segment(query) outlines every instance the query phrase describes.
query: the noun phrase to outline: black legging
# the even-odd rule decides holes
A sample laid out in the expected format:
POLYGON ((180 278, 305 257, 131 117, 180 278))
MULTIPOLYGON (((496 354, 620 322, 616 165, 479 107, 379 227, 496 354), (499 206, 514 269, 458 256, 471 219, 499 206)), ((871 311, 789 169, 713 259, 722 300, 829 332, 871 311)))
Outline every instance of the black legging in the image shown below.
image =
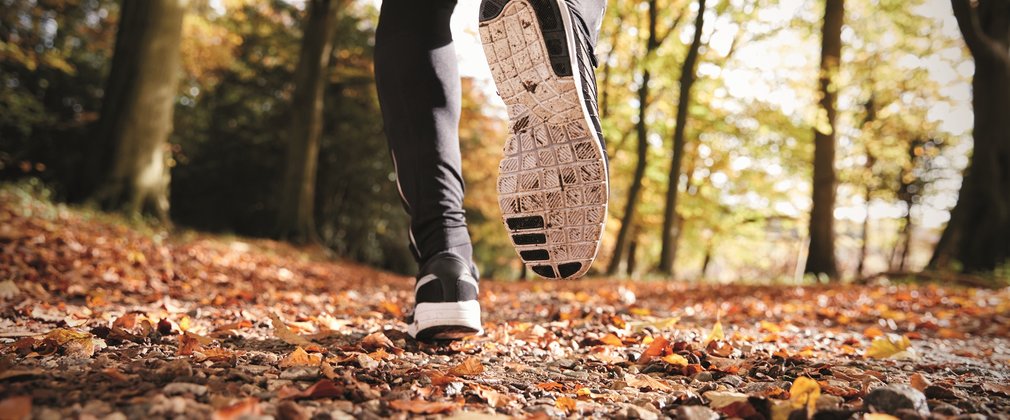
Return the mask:
MULTIPOLYGON (((410 247, 421 265, 438 252, 451 251, 470 261, 473 253, 463 210, 464 181, 462 176, 458 132, 461 102, 461 86, 456 55, 450 29, 450 19, 457 2, 453 0, 383 0, 381 7, 375 49, 375 75, 386 135, 396 172, 398 186, 404 206, 410 217, 410 247)), ((605 0, 565 0, 584 21, 595 45, 605 6, 605 0)))

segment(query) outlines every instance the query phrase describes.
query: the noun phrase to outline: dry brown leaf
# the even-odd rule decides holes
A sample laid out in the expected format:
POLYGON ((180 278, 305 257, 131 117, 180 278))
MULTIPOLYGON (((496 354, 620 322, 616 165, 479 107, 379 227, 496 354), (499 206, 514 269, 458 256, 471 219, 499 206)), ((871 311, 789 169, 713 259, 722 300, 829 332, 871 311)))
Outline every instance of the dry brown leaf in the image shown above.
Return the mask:
POLYGON ((322 354, 308 354, 302 347, 298 346, 295 350, 281 360, 279 366, 283 368, 302 366, 319 366, 322 360, 322 354))
POLYGON ((225 362, 233 360, 236 357, 242 353, 240 352, 236 352, 226 349, 217 347, 213 348, 207 348, 198 350, 194 352, 195 361, 202 362, 208 360, 214 362, 225 362))
POLYGON ((664 381, 656 379, 651 376, 643 374, 627 374, 625 377, 625 381, 629 386, 640 389, 647 388, 656 391, 667 391, 675 389, 664 381))
POLYGON ((465 376, 478 375, 484 371, 484 367, 479 358, 471 356, 458 365, 451 368, 448 373, 454 376, 465 376))
POLYGON ((325 361, 321 363, 321 374, 328 379, 334 379, 339 376, 334 369, 332 365, 329 362, 325 361))
POLYGON ((299 390, 294 386, 286 386, 277 391, 277 399, 306 399, 331 398, 342 397, 345 393, 345 388, 337 386, 334 382, 328 379, 323 379, 304 390, 299 390))
POLYGON ((178 344, 177 355, 191 355, 202 348, 199 340, 193 334, 182 334, 177 336, 178 344))
POLYGON ((303 347, 307 347, 313 345, 312 342, 290 330, 284 322, 275 314, 271 313, 270 315, 273 327, 273 332, 276 337, 289 344, 303 347))
POLYGON ((367 350, 386 349, 391 349, 395 347, 393 343, 382 331, 378 331, 364 337, 360 343, 361 347, 367 350))
POLYGON ((128 330, 132 330, 136 326, 137 322, 137 313, 133 312, 124 315, 118 318, 113 322, 112 326, 113 328, 117 327, 122 328, 128 330))
POLYGON ((477 395, 488 403, 493 408, 503 407, 509 404, 514 398, 510 396, 499 392, 488 387, 478 385, 476 388, 477 395))
POLYGON ((1003 384, 999 384, 991 383, 987 382, 982 384, 982 388, 989 392, 998 393, 1010 397, 1010 385, 1003 384))
POLYGON ((250 416, 254 417, 260 415, 262 411, 259 405, 258 399, 251 397, 239 401, 227 406, 217 409, 213 415, 213 420, 234 420, 246 416, 250 416))
POLYGON ((422 400, 394 400, 389 402, 390 407, 397 410, 409 412, 415 414, 439 414, 451 411, 458 407, 458 404, 453 402, 430 402, 422 400))

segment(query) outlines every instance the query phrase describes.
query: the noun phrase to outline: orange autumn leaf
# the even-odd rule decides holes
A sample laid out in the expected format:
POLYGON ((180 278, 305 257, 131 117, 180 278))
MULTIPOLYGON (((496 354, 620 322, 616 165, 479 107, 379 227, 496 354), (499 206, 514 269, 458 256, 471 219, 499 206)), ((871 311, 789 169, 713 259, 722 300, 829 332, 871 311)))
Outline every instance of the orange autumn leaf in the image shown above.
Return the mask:
POLYGON ((392 316, 392 317, 399 318, 403 317, 403 311, 399 305, 393 302, 389 301, 382 301, 379 306, 381 311, 386 313, 392 316))
POLYGON ((389 406, 394 409, 402 411, 406 411, 415 414, 439 414, 448 412, 458 407, 458 404, 451 402, 430 402, 422 400, 394 400, 389 402, 389 406))
POLYGON ((879 327, 871 326, 864 329, 863 334, 866 338, 872 339, 883 336, 885 334, 879 327))
POLYGON ((299 346, 280 361, 279 366, 283 368, 289 367, 306 366, 319 366, 322 360, 322 354, 308 354, 303 348, 299 346))
POLYGON ((558 409, 563 410, 566 414, 570 414, 576 410, 576 400, 572 399, 573 398, 563 396, 556 399, 555 405, 558 409))
POLYGON ((614 334, 610 333, 600 339, 603 344, 611 346, 623 346, 623 341, 618 337, 614 334))
POLYGON ((213 420, 233 420, 248 416, 257 416, 261 414, 261 410, 258 399, 251 397, 239 401, 230 405, 217 409, 212 416, 213 420))
POLYGON ((662 337, 656 337, 642 354, 638 361, 639 364, 646 364, 654 358, 662 355, 669 344, 668 340, 662 337))
POLYGON ((471 356, 458 365, 454 366, 449 370, 449 374, 455 376, 465 376, 478 375, 484 371, 484 367, 479 358, 471 356))
POLYGON ((565 385, 555 382, 548 382, 544 383, 537 383, 537 387, 545 391, 558 391, 563 389, 565 385))
POLYGON ((676 365, 685 366, 689 364, 688 360, 682 356, 678 354, 672 354, 674 353, 662 357, 663 361, 672 365, 676 365))

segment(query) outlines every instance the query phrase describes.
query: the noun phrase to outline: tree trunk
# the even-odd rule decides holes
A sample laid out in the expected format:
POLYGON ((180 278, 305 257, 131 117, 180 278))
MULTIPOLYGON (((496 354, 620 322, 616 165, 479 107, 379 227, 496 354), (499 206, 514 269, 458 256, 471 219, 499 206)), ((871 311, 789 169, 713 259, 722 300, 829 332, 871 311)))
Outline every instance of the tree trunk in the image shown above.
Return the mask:
POLYGON ((628 255, 625 273, 627 277, 633 276, 637 268, 638 245, 640 232, 637 225, 632 227, 631 240, 628 249, 628 255))
POLYGON ((838 273, 834 247, 835 238, 833 213, 836 193, 836 177, 834 165, 836 134, 836 112, 835 105, 837 93, 836 79, 839 69, 841 50, 841 30, 844 18, 844 0, 826 0, 822 36, 821 62, 819 74, 820 96, 820 106, 814 131, 814 147, 812 196, 813 202, 811 213, 809 231, 810 239, 805 273, 827 276, 832 279, 838 279, 838 273))
POLYGON ((871 189, 869 185, 866 185, 864 190, 865 200, 865 215, 861 229, 861 244, 859 258, 855 276, 857 278, 862 278, 865 267, 865 262, 867 257, 869 240, 868 239, 871 201, 871 189))
POLYGON ((659 44, 656 31, 658 9, 655 0, 650 0, 648 12, 648 32, 645 55, 646 59, 642 61, 643 68, 642 72, 641 83, 638 89, 638 100, 639 104, 638 121, 636 125, 637 137, 637 161, 620 226, 611 259, 607 269, 607 275, 612 276, 618 272, 629 238, 629 232, 634 222, 638 200, 642 187, 647 164, 648 141, 647 137, 648 133, 646 119, 649 100, 649 83, 651 76, 649 68, 650 61, 649 59, 659 44))
POLYGON ((898 269, 897 271, 905 271, 906 269, 908 256, 910 255, 913 227, 911 213, 911 203, 909 203, 909 208, 904 220, 904 225, 902 229, 902 244, 901 253, 899 258, 898 269))
POLYGON ((973 78, 974 138, 974 150, 964 177, 958 200, 929 264, 931 269, 960 271, 967 273, 982 273, 1007 268, 1010 263, 1010 121, 1005 114, 1010 107, 1010 2, 1003 0, 979 0, 974 6, 970 0, 952 0, 955 17, 967 45, 975 61, 975 73, 973 78))
POLYGON ((187 0, 123 0, 112 65, 103 101, 95 152, 83 172, 84 188, 91 191, 88 199, 108 211, 120 211, 129 215, 149 214, 166 222, 169 215, 168 189, 170 177, 167 152, 180 71, 180 46, 182 26, 187 0))
POLYGON ((662 242, 659 266, 659 271, 672 276, 677 250, 677 241, 679 237, 679 230, 676 209, 684 150, 686 141, 685 135, 688 113, 691 99, 690 92, 696 78, 696 70, 704 22, 705 4, 706 0, 698 0, 699 7, 694 26, 695 30, 693 39, 682 67, 679 83, 680 87, 678 104, 672 150, 671 165, 669 174, 662 234, 662 242))
POLYGON ((314 202, 319 140, 322 130, 323 93, 336 25, 338 0, 310 0, 307 7, 307 21, 303 35, 298 65, 294 77, 295 88, 292 99, 289 125, 286 133, 288 142, 286 168, 282 182, 277 223, 278 237, 297 243, 319 242, 314 221, 314 202))

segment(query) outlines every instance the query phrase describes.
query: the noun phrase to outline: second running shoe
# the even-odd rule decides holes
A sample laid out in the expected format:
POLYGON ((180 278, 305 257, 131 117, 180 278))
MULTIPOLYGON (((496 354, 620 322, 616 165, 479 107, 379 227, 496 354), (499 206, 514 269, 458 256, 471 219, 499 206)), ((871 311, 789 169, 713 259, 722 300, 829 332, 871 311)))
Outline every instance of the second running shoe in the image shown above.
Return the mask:
POLYGON ((564 0, 483 0, 480 7, 479 30, 484 50, 499 94, 507 105, 510 119, 510 133, 505 145, 497 185, 498 197, 504 223, 521 259, 534 273, 547 278, 575 278, 587 273, 598 252, 606 218, 609 193, 608 167, 598 114, 592 50, 588 28, 575 10, 564 0))

